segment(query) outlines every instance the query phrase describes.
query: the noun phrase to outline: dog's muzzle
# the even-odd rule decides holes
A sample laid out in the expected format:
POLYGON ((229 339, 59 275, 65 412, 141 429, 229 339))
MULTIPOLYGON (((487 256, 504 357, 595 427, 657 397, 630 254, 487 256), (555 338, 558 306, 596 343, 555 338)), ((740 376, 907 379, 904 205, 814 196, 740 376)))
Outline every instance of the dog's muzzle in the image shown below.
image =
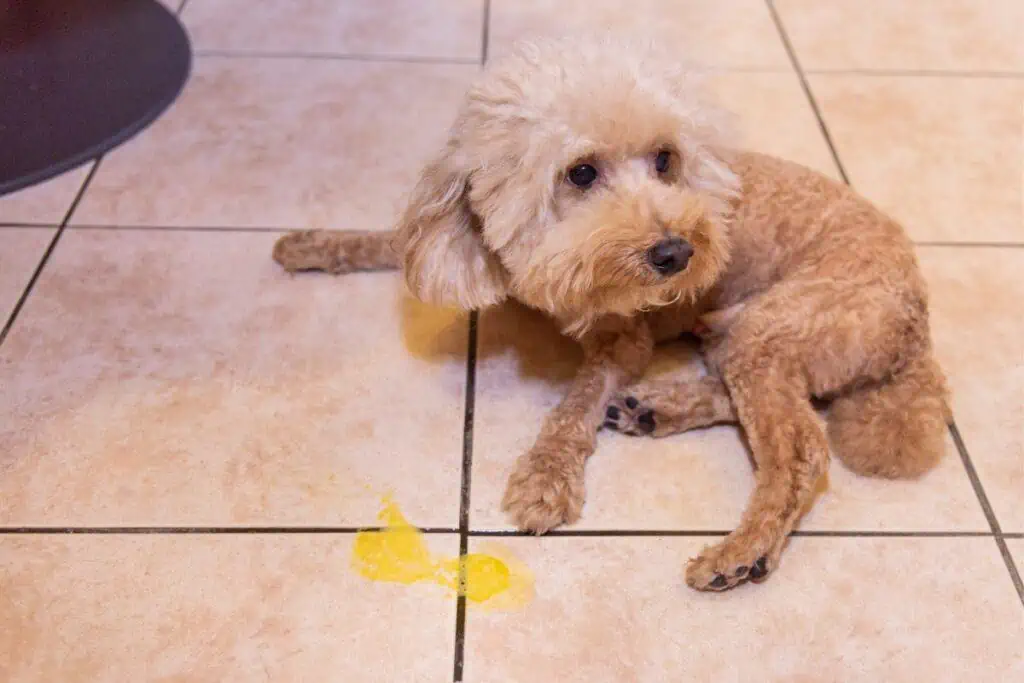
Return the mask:
POLYGON ((692 245, 677 236, 663 240, 648 249, 646 256, 649 264, 658 274, 666 277, 679 273, 685 269, 694 252, 692 245))

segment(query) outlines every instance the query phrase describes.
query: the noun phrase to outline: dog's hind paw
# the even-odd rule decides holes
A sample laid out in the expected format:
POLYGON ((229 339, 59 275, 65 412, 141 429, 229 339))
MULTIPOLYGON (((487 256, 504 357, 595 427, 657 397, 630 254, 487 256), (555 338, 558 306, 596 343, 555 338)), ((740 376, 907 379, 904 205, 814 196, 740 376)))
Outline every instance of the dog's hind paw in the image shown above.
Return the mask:
POLYGON ((332 252, 332 242, 334 238, 326 232, 315 230, 303 230, 289 233, 284 235, 277 240, 273 249, 273 259, 288 272, 295 272, 309 270, 319 270, 330 271, 333 265, 332 252))
POLYGON ((765 581, 778 564, 779 549, 756 542, 746 540, 740 535, 732 534, 721 542, 704 550, 700 555, 689 562, 686 569, 686 583, 692 588, 703 591, 721 592, 746 582, 760 583, 765 581))
POLYGON ((651 436, 657 428, 657 416, 654 410, 644 405, 634 396, 629 395, 611 400, 608 406, 603 427, 632 436, 651 436))
POLYGON ((712 377, 674 379, 641 382, 627 389, 608 403, 603 427, 631 435, 661 437, 724 422, 736 422, 736 417, 726 389, 720 380, 712 377))

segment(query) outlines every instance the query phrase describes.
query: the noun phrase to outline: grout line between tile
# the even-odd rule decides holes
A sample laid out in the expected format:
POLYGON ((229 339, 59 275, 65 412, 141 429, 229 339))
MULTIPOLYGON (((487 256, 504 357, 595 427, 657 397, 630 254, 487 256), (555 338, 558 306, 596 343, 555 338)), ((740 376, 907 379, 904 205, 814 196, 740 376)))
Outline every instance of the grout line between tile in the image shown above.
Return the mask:
POLYGON ((31 277, 0 332, 0 348, 2 346, 32 291, 42 272, 57 246, 70 220, 82 199, 98 169, 103 159, 102 155, 94 160, 91 168, 83 181, 59 225, 57 230, 47 247, 31 277))
POLYGON ((808 538, 819 537, 825 538, 829 537, 872 538, 970 538, 975 537, 982 538, 994 536, 993 531, 895 531, 877 530, 855 531, 815 530, 799 530, 791 534, 792 537, 804 537, 808 538))
MULTIPOLYGON (((0 535, 224 535, 261 534, 310 534, 349 535, 362 532, 384 531, 384 526, 329 526, 20 526, 0 527, 0 535)), ((810 530, 792 532, 791 538, 977 538, 996 537, 992 531, 851 531, 810 530)), ((570 537, 623 538, 652 537, 718 537, 728 535, 728 530, 603 529, 557 529, 547 533, 542 537, 570 537)), ((468 552, 468 538, 511 537, 536 537, 528 531, 500 530, 466 530, 468 552)), ((463 529, 454 527, 423 527, 418 530, 427 535, 460 535, 460 546, 463 529)), ((1007 539, 1024 538, 1024 532, 1000 534, 1007 539)))
MULTIPOLYGON (((447 65, 473 65, 478 63, 477 59, 457 57, 439 57, 426 55, 329 52, 279 51, 244 49, 198 48, 193 51, 194 56, 203 58, 244 59, 316 60, 447 65)), ((802 73, 818 76, 856 76, 880 78, 919 78, 1003 79, 1014 80, 1024 79, 1024 72, 956 71, 882 69, 802 69, 802 73)), ((788 73, 791 69, 774 66, 760 66, 700 64, 693 64, 689 67, 698 72, 729 73, 758 73, 771 74, 788 73)), ((485 14, 489 14, 489 1, 486 5, 485 14)))
MULTIPOLYGON (((85 526, 65 527, 35 526, 19 526, 17 527, 0 527, 0 536, 10 535, 200 535, 289 534, 324 534, 347 535, 367 531, 383 531, 386 527, 374 526, 359 527, 349 526, 103 526, 89 527, 85 526)), ((460 529, 445 527, 424 527, 419 529, 422 533, 431 535, 458 534, 460 529)))
MULTIPOLYGON (((800 530, 790 533, 790 538, 970 538, 975 537, 982 538, 995 537, 991 531, 865 531, 800 530)), ((728 535, 728 530, 668 530, 620 529, 555 529, 541 537, 635 538, 642 537, 671 538, 669 537, 719 537, 728 535)), ((516 530, 478 530, 469 532, 471 537, 536 537, 532 533, 516 530)))
POLYGON ((470 504, 474 426, 476 369, 478 334, 478 313, 474 311, 469 314, 468 331, 466 381, 463 433, 462 460, 462 467, 460 495, 459 529, 461 534, 468 535, 470 527, 470 504))
POLYGON ((464 588, 466 579, 464 558, 467 557, 470 532, 470 511, 475 400, 475 384, 478 334, 477 329, 478 316, 475 311, 470 314, 468 334, 462 455, 459 521, 459 575, 458 582, 459 590, 457 595, 453 663, 453 680, 457 683, 462 681, 464 665, 466 614, 466 600, 464 588))
POLYGON ((0 229, 52 229, 58 227, 58 225, 54 223, 26 222, 0 222, 0 229))
POLYGON ((895 77, 954 78, 977 79, 1024 79, 1024 72, 1018 71, 967 71, 920 69, 842 69, 819 68, 803 70, 809 74, 827 76, 895 77))
MULTIPOLYGON (((471 485, 475 406, 477 353, 478 341, 478 313, 474 311, 470 314, 469 323, 463 445, 462 480, 460 503, 460 535, 459 592, 457 597, 453 660, 453 683, 462 683, 464 674, 466 630, 465 563, 462 559, 468 554, 470 526, 471 485)), ((482 69, 488 60, 490 21, 490 0, 483 0, 481 35, 481 49, 479 65, 482 69)))
MULTIPOLYGON (((273 51, 241 49, 196 48, 192 54, 198 58, 225 59, 312 60, 365 62, 370 63, 400 63, 438 65, 476 65, 481 63, 476 59, 453 57, 435 57, 423 55, 386 54, 329 52, 273 51)), ((696 73, 719 73, 772 74, 790 74, 792 67, 705 64, 701 63, 693 63, 686 66, 696 73)), ((486 54, 481 56, 485 60, 489 57, 489 46, 486 54)))
POLYGON ((989 248, 1006 248, 1011 249, 1024 248, 1024 242, 1008 242, 994 241, 990 242, 978 241, 963 242, 949 241, 921 241, 913 243, 919 247, 940 247, 989 248))
POLYGON ((195 49, 194 56, 201 58, 301 60, 341 61, 389 63, 404 63, 438 65, 478 65, 477 59, 465 58, 451 58, 409 55, 379 54, 381 55, 352 53, 307 52, 241 50, 195 49))
POLYGON ((489 52, 490 20, 491 14, 491 0, 483 0, 483 13, 481 37, 481 53, 480 64, 483 65, 487 63, 489 52))
POLYGON ((949 426, 949 430, 981 507, 990 527, 998 549, 1003 559, 1022 605, 1024 605, 1024 583, 1022 579, 1002 533, 1000 525, 971 459, 968 450, 956 424, 953 420, 949 426))
POLYGON ((152 225, 128 224, 124 225, 102 224, 75 224, 68 227, 73 230, 119 231, 117 230, 135 231, 199 232, 263 233, 271 234, 288 232, 302 228, 279 226, 194 226, 152 225))
POLYGON ((783 24, 781 18, 774 5, 774 0, 764 0, 795 72, 809 104, 817 120, 819 127, 842 179, 846 184, 850 185, 849 177, 840 159, 833 139, 814 95, 783 24))
POLYGON ((537 535, 531 532, 511 529, 475 530, 470 532, 470 536, 483 538, 498 537, 548 538, 597 537, 617 538, 636 537, 714 537, 727 535, 729 532, 722 530, 653 530, 637 529, 633 530, 625 529, 584 529, 560 528, 551 530, 541 535, 537 535))

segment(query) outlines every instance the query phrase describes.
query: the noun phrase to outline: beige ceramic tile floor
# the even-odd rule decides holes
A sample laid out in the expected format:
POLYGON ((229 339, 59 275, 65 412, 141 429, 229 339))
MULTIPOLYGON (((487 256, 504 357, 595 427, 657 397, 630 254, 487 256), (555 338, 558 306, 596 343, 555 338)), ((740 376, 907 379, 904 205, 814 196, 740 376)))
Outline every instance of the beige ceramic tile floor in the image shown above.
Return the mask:
MULTIPOLYGON (((1024 297, 1024 15, 1018 0, 946 0, 924 3, 849 0, 597 1, 509 0, 186 0, 181 16, 197 49, 194 73, 180 100, 146 132, 89 166, 0 200, 0 641, 0 681, 16 683, 325 681, 618 683, 628 681, 1024 681, 1024 297), (835 464, 826 490, 794 538, 774 579, 718 596, 691 592, 681 582, 683 563, 734 524, 752 482, 749 458, 735 429, 719 428, 654 442, 603 434, 588 473, 589 502, 578 525, 542 539, 516 536, 497 506, 505 478, 573 372, 579 352, 538 315, 512 306, 471 318, 412 302, 394 274, 288 277, 272 264, 268 251, 280 231, 306 225, 386 230, 418 167, 441 142, 460 95, 486 54, 499 55, 520 35, 615 27, 667 36, 708 71, 709 88, 736 116, 743 144, 794 159, 852 184, 908 225, 931 287, 935 343, 955 391, 956 435, 940 468, 916 483, 858 479, 835 464), (385 495, 421 528, 435 558, 496 548, 524 564, 533 578, 532 597, 508 610, 465 604, 435 585, 368 582, 351 566, 357 528, 375 525, 385 495)), ((681 345, 661 352, 655 371, 699 370, 693 351, 681 345)))

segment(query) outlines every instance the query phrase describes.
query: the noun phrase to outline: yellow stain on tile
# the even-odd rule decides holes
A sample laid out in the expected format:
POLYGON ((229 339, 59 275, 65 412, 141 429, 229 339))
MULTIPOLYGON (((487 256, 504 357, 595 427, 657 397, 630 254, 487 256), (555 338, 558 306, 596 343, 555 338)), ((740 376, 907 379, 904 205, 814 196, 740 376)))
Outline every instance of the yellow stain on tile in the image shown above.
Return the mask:
POLYGON ((533 594, 533 577, 528 568, 499 546, 490 544, 488 553, 471 553, 463 557, 435 558, 427 547, 423 533, 409 523, 393 500, 386 497, 379 518, 386 528, 379 531, 363 531, 356 535, 353 553, 353 565, 360 575, 370 580, 409 584, 427 581, 435 583, 464 596, 468 602, 494 609, 513 609, 529 602, 533 594))

